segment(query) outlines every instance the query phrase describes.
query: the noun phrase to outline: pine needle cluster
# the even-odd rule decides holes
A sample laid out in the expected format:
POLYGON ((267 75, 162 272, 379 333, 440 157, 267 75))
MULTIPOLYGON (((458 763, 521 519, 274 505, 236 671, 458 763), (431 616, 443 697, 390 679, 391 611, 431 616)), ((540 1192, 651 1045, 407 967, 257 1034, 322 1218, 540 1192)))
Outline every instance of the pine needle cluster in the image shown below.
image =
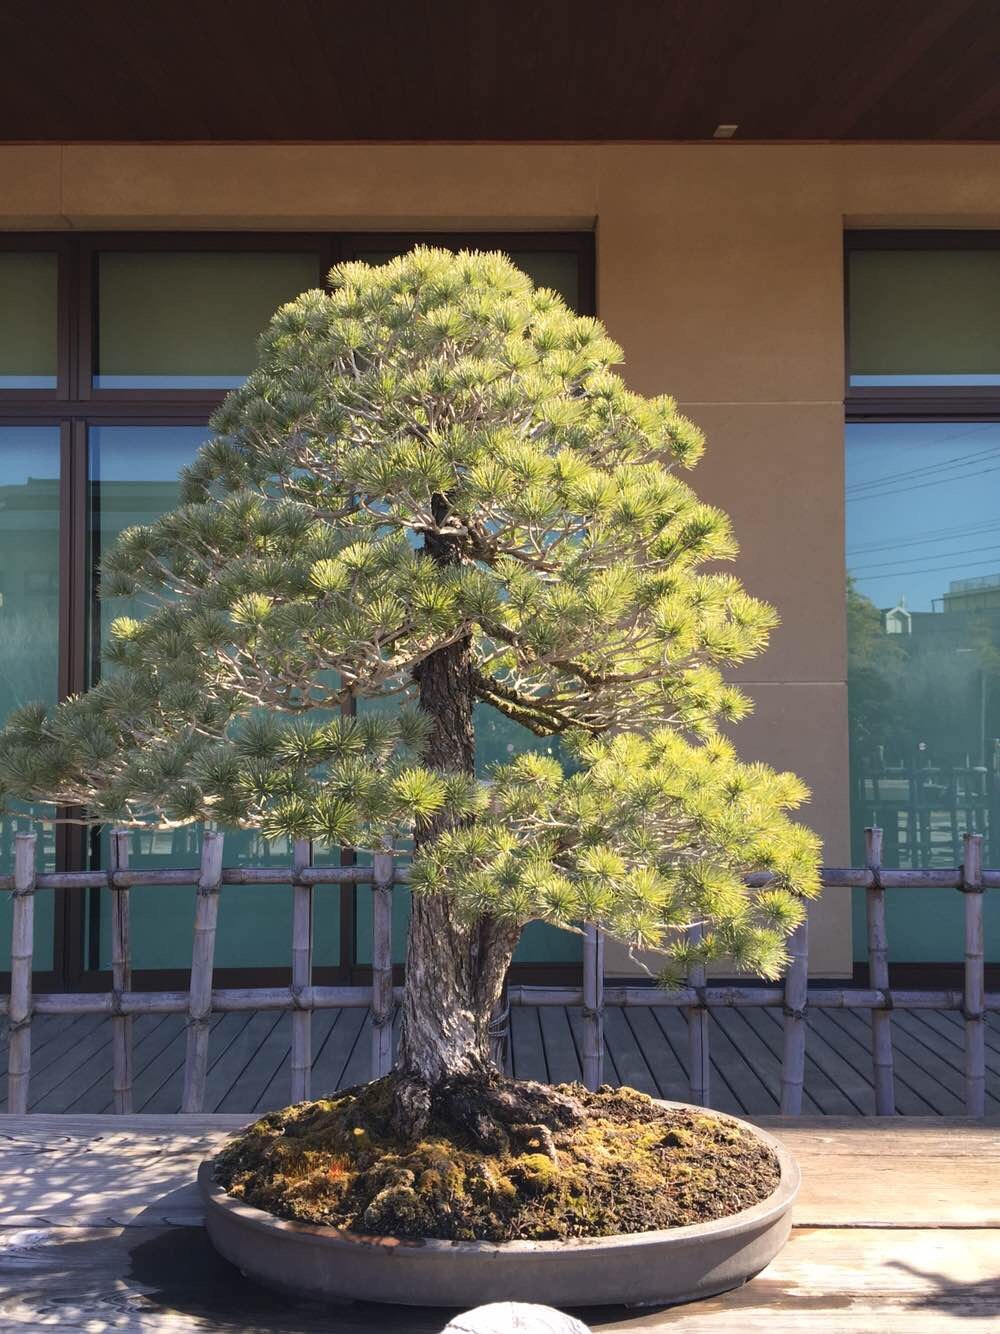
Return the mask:
POLYGON ((161 826, 207 819, 281 835, 376 847, 444 814, 452 827, 413 867, 416 888, 450 893, 465 913, 569 926, 595 919, 635 946, 663 948, 674 967, 723 954, 769 975, 780 968, 784 940, 816 886, 816 840, 785 814, 806 796, 797 779, 739 763, 718 729, 744 716, 750 704, 722 671, 763 651, 777 616, 719 567, 738 552, 726 515, 700 501, 681 475, 699 460, 704 440, 671 399, 634 394, 613 369, 623 356, 599 321, 574 315, 555 292, 537 288, 504 255, 419 248, 381 267, 349 262, 332 271, 330 290, 308 292, 279 310, 260 339, 257 368, 215 414, 212 437, 183 477, 182 505, 153 524, 128 529, 102 562, 102 596, 141 598, 147 614, 114 621, 104 680, 53 710, 21 708, 0 734, 0 788, 10 797, 86 808, 89 819, 161 826), (471 694, 541 736, 565 737, 568 763, 526 755, 482 783, 420 762, 431 721, 414 704, 414 673, 430 655, 461 640, 472 642, 471 694), (759 894, 744 888, 745 873, 772 870, 775 884, 759 894), (705 928, 695 956, 676 930, 696 920, 705 928), (448 545, 448 563, 424 558, 430 542, 448 545), (357 720, 335 716, 347 700, 364 702, 357 720))

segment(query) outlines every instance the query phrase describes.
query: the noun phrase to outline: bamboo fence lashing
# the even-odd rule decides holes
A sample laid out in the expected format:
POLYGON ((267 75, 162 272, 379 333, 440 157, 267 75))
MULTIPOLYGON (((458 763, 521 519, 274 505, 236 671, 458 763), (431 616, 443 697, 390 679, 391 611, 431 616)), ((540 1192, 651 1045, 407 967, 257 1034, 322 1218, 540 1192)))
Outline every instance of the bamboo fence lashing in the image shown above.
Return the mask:
POLYGON ((222 872, 223 834, 204 830, 202 838, 201 860, 196 899, 190 987, 190 997, 182 1103, 182 1110, 185 1114, 203 1111, 204 1102, 212 1005, 212 987, 216 931, 222 872))
POLYGON ((306 1100, 310 1097, 312 1057, 312 1008, 306 1003, 312 983, 313 953, 313 886, 302 881, 302 873, 312 865, 312 843, 308 840, 297 840, 293 847, 292 893, 293 897, 293 927, 291 993, 295 1004, 291 1019, 292 1033, 290 1066, 291 1080, 291 1099, 293 1103, 306 1100))
POLYGON ((376 1079, 389 1073, 392 1067, 392 1028, 394 1009, 392 952, 392 892, 394 860, 391 852, 381 851, 374 855, 372 873, 372 987, 371 1016, 371 1078, 376 1079))
MULTIPOLYGON (((881 868, 883 833, 881 829, 873 827, 865 829, 866 851, 866 867, 871 877, 866 893, 867 942, 870 986, 884 995, 891 1007, 885 893, 881 880, 881 868)), ((890 1008, 875 1008, 871 1014, 872 1036, 871 1041, 876 1114, 888 1116, 895 1114, 895 1095, 890 1008)))
MULTIPOLYGON (((689 1058, 689 1088, 692 1103, 702 1106, 710 1105, 711 1082, 710 1077, 710 1015, 705 1000, 706 972, 704 964, 696 964, 689 971, 689 985, 695 994, 695 1001, 687 1009, 689 1058)), ((693 944, 700 942, 704 933, 700 922, 689 927, 688 936, 693 944)))
POLYGON ((587 924, 584 928, 582 959, 582 986, 583 1020, 581 1051, 582 1081, 589 1090, 597 1089, 604 1081, 604 934, 595 924, 587 924))
POLYGON ((15 839, 15 858, 12 914, 10 999, 8 1013, 8 1112, 22 1114, 27 1113, 31 1062, 32 972, 34 914, 36 834, 19 832, 15 839))
POLYGON ((111 957, 112 965, 112 1074, 113 1106, 116 1113, 129 1114, 132 1110, 133 1048, 133 1016, 121 1010, 122 996, 131 989, 130 898, 130 887, 114 883, 117 874, 127 872, 129 865, 131 836, 127 830, 112 830, 110 838, 111 957))
POLYGON ((965 1023, 965 1105, 968 1116, 980 1117, 985 1114, 985 998, 982 853, 982 835, 967 833, 964 837, 964 860, 962 870, 962 888, 965 910, 965 943, 963 1011, 965 1023))

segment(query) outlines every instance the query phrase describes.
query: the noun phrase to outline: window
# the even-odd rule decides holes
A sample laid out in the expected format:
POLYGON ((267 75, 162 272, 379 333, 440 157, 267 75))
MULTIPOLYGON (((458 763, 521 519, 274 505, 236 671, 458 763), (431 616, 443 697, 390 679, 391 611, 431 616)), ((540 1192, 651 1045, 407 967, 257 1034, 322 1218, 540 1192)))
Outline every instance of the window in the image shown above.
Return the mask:
MULTIPOLYGON (((101 553, 128 524, 150 521, 177 502, 178 472, 203 442, 211 410, 254 366, 256 337, 276 308, 307 288, 320 286, 333 263, 350 258, 386 259, 419 242, 504 249, 538 281, 561 291, 583 313, 593 311, 593 237, 581 234, 507 235, 115 234, 100 236, 0 235, 0 718, 19 703, 77 693, 98 678, 110 614, 95 598, 101 553)), ((87 974, 109 966, 108 897, 93 890, 86 904, 80 895, 42 893, 36 911, 36 954, 52 984, 84 985, 87 974)), ((291 898, 260 887, 223 891, 217 963, 238 986, 240 971, 287 973, 291 898)), ((133 943, 137 982, 164 986, 189 965, 191 906, 182 890, 169 903, 160 890, 132 893, 133 943)), ((315 897, 317 980, 348 981, 368 957, 362 894, 323 886, 315 897)), ((38 855, 46 869, 74 870, 106 858, 106 837, 62 825, 44 827, 38 855)), ((132 865, 193 865, 198 855, 195 830, 141 834, 132 840, 132 865)), ((267 845, 248 832, 227 837, 227 861, 288 863, 291 849, 267 845)), ((528 957, 573 957, 577 943, 561 936, 558 942, 528 947, 528 957)), ((489 738, 499 755, 526 742, 503 731, 502 719, 489 738)), ((0 824, 0 840, 9 859, 18 819, 0 824)), ((341 850, 317 848, 316 859, 339 859, 341 850)), ((10 939, 0 906, 0 950, 10 939)))
MULTIPOLYGON (((848 237, 848 418, 846 442, 846 550, 852 849, 854 865, 863 857, 865 825, 884 828, 884 864, 895 867, 954 866, 962 860, 961 835, 967 830, 983 833, 985 865, 1000 862, 1000 236, 860 233, 848 237)), ((928 963, 958 957, 962 949, 961 915, 941 891, 911 891, 889 898, 894 959, 928 963)), ((855 955, 864 957, 864 892, 856 895, 855 955)), ((1000 955, 1000 922, 990 919, 988 950, 1000 955)))

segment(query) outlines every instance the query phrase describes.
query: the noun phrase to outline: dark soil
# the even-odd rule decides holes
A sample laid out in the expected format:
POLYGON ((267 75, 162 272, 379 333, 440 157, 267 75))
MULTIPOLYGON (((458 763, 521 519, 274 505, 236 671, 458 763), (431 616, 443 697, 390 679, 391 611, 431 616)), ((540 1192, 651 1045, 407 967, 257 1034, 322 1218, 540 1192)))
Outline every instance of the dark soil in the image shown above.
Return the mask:
MULTIPOLYGON (((504 1145, 490 1152, 463 1130, 432 1117, 419 1141, 402 1145, 392 1131, 392 1077, 324 1099, 298 1104, 260 1119, 218 1155, 216 1178, 228 1193, 277 1216, 369 1234, 488 1241, 590 1237, 660 1229, 723 1218, 762 1201, 777 1188, 780 1173, 776 1157, 756 1137, 710 1112, 694 1108, 668 1109, 635 1090, 605 1087, 592 1094, 575 1084, 558 1090, 584 1109, 582 1119, 571 1125, 512 1127, 504 1145)), ((519 1093, 536 1086, 508 1083, 519 1093)))

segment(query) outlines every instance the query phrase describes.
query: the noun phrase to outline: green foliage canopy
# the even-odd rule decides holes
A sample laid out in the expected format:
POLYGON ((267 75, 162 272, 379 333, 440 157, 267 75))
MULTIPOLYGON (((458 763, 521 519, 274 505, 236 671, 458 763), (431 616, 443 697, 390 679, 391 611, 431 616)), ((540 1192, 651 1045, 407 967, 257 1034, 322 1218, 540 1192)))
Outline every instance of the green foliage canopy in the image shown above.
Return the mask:
POLYGON ((728 574, 701 567, 737 554, 727 516, 700 501, 678 474, 700 458, 703 437, 668 398, 636 395, 612 369, 623 355, 597 320, 577 316, 498 254, 420 249, 381 267, 349 262, 333 270, 330 291, 309 291, 279 310, 260 340, 258 367, 212 419, 215 434, 183 477, 183 505, 154 524, 127 530, 103 561, 103 596, 144 598, 149 614, 113 622, 108 675, 87 694, 57 707, 19 709, 0 736, 0 785, 9 796, 86 807, 93 819, 153 825, 208 820, 371 847, 444 813, 456 827, 418 857, 414 888, 450 892, 463 911, 570 926, 588 917, 636 945, 670 945, 679 966, 692 961, 674 930, 696 920, 705 925, 701 957, 725 953, 770 975, 781 967, 783 937, 801 915, 801 896, 817 892, 815 839, 786 815, 807 796, 798 779, 740 763, 717 729, 744 716, 749 702, 720 670, 761 652, 777 617, 728 574), (463 773, 437 773, 419 762, 433 720, 411 706, 414 670, 434 651, 470 639, 473 695, 541 735, 563 735, 572 764, 528 756, 500 769, 486 786, 463 773), (346 700, 403 700, 401 711, 331 717, 346 700), (757 894, 742 884, 746 872, 773 871, 773 886, 757 894), (425 558, 429 539, 451 552, 447 564, 425 558))

